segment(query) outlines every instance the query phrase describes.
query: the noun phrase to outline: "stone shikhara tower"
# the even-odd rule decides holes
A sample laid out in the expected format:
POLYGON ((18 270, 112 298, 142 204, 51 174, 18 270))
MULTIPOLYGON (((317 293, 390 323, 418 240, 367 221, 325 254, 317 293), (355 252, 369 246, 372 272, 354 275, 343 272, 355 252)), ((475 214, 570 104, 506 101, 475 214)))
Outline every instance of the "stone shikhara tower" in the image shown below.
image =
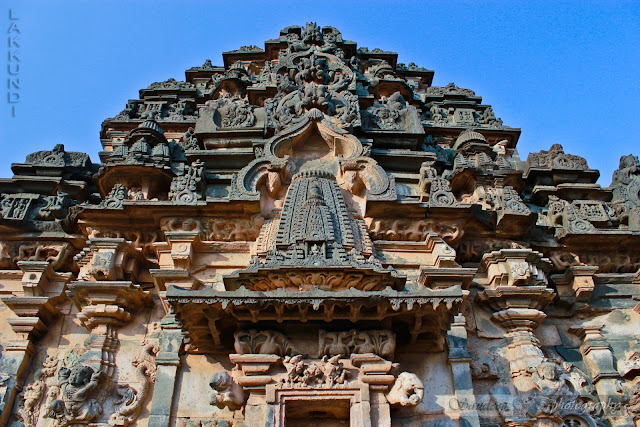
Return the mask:
POLYGON ((284 28, 278 38, 223 54, 224 67, 209 62, 186 71, 186 81, 169 80, 150 85, 118 115, 102 122, 100 164, 92 163, 87 154, 66 151, 62 145, 29 155, 24 163, 13 164, 14 178, 0 180, 1 424, 31 426, 437 426, 633 426, 640 417, 640 337, 640 162, 633 155, 624 156, 609 188, 594 184, 600 175, 580 156, 565 153, 559 144, 521 160, 515 148, 521 130, 505 125, 474 91, 455 86, 433 87, 431 70, 398 62, 396 53, 357 47, 336 29, 309 24, 284 28))

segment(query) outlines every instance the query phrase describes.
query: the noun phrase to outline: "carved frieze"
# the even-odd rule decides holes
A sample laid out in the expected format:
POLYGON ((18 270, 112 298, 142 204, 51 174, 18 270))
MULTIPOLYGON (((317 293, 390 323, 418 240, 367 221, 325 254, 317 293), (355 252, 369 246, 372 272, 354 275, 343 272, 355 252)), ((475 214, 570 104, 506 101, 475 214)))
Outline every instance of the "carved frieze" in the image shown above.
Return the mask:
POLYGON ((292 353, 293 349, 287 337, 282 333, 274 331, 264 331, 251 330, 247 331, 237 331, 234 335, 235 340, 234 347, 237 354, 273 354, 283 357, 292 353))

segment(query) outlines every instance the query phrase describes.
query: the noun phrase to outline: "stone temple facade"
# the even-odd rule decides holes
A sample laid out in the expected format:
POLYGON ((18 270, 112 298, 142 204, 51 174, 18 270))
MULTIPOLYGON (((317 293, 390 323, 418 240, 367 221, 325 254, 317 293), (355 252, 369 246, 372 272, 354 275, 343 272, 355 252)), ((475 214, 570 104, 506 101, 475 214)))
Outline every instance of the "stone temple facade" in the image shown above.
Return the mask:
POLYGON ((0 246, 0 424, 14 426, 327 426, 566 426, 634 426, 640 418, 640 162, 634 155, 623 156, 609 188, 595 184, 600 174, 578 155, 565 153, 560 145, 520 158, 516 149, 520 129, 506 126, 472 89, 432 86, 432 70, 397 62, 397 53, 359 47, 336 29, 309 24, 284 28, 278 38, 223 54, 223 67, 207 62, 187 70, 185 81, 170 80, 149 85, 117 115, 102 122, 100 164, 83 153, 66 151, 62 145, 30 154, 23 163, 13 163, 14 178, 1 179, 0 246))

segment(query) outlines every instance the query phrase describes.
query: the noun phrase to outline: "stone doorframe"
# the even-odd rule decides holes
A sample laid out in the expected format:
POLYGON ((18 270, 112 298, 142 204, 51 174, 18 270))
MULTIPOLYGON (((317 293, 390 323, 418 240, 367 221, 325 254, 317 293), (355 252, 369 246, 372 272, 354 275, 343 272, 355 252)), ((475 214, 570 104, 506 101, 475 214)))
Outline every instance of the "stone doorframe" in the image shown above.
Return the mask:
POLYGON ((319 388, 293 388, 279 384, 266 386, 266 403, 269 407, 267 425, 277 427, 285 427, 286 407, 293 402, 305 401, 311 404, 315 402, 340 401, 348 400, 350 408, 349 415, 350 426, 373 427, 371 426, 390 427, 390 414, 389 405, 383 396, 378 396, 379 392, 374 392, 376 402, 371 403, 369 385, 365 384, 342 388, 323 389, 319 388), (382 397, 382 401, 378 401, 377 397, 382 397))

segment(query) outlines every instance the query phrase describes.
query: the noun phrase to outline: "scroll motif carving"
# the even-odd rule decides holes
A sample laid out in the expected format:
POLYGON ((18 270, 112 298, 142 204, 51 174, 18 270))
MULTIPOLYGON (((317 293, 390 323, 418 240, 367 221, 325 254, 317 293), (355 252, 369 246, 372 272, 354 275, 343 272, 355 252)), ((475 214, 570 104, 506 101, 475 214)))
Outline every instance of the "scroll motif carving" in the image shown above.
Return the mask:
POLYGON ((136 369, 136 379, 140 386, 139 390, 134 389, 130 384, 119 384, 115 391, 119 397, 114 404, 119 405, 114 414, 112 414, 109 420, 110 425, 124 426, 129 425, 137 419, 148 395, 151 384, 155 382, 155 375, 156 371, 155 356, 158 351, 158 346, 150 343, 143 344, 143 351, 131 362, 136 369))
POLYGON ((457 202, 455 197, 453 194, 449 181, 439 176, 434 166, 435 160, 432 160, 422 163, 420 170, 420 183, 419 183, 423 201, 428 201, 430 206, 439 206, 443 207, 450 206, 454 206, 457 202))
POLYGON ((122 202, 128 198, 128 190, 126 186, 122 184, 115 184, 110 192, 100 204, 100 206, 105 208, 112 209, 118 209, 122 208, 123 204, 122 202))
POLYGON ((587 214, 572 204, 551 194, 549 197, 547 216, 550 226, 557 227, 556 236, 561 237, 567 234, 571 234, 590 233, 595 231, 595 227, 589 222, 587 214))
POLYGON ((494 355, 485 355, 481 356, 475 356, 472 361, 470 365, 471 373, 473 378, 478 379, 498 379, 498 373, 494 355))
POLYGON ((14 262, 23 261, 45 261, 50 263, 53 269, 57 269, 65 265, 72 253, 72 250, 69 244, 65 243, 43 243, 30 245, 28 244, 20 245, 18 249, 18 256, 13 259, 14 262))
POLYGON ((134 248, 142 250, 148 257, 152 257, 156 254, 153 245, 156 242, 160 240, 160 231, 154 230, 115 228, 99 228, 87 227, 87 238, 123 238, 131 243, 134 248))
POLYGON ((258 237, 259 232, 264 220, 259 214, 257 214, 248 219, 241 219, 219 218, 212 217, 206 218, 192 218, 178 217, 162 218, 160 224, 162 231, 197 231, 201 233, 201 239, 209 241, 255 241, 258 237))
POLYGON ((197 203, 198 199, 202 199, 202 189, 204 185, 204 178, 203 174, 204 170, 204 163, 202 160, 198 159, 188 166, 182 175, 179 175, 173 179, 168 198, 176 203, 181 204, 193 205, 197 203))

